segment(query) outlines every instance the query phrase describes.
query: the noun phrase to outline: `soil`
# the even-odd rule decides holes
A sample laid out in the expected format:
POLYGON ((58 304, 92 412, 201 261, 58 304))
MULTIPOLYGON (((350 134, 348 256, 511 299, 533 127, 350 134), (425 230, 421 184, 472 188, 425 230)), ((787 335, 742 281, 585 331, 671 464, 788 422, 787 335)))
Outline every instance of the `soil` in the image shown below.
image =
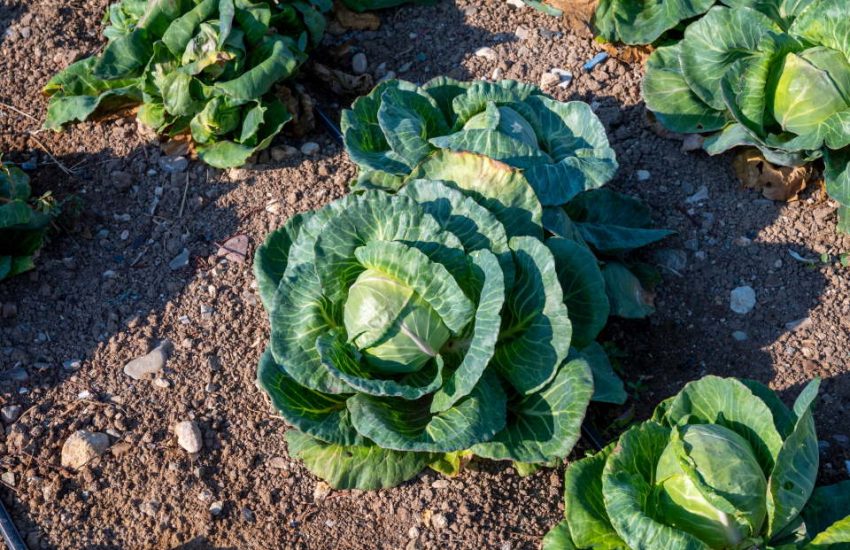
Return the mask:
MULTIPOLYGON (((193 161, 185 172, 170 174, 161 167, 159 146, 127 118, 79 124, 62 133, 29 134, 44 117, 46 103, 39 90, 54 72, 101 47, 100 16, 108 0, 0 0, 0 149, 9 161, 37 163, 31 174, 36 192, 79 197, 84 208, 77 224, 54 237, 38 259, 38 270, 0 284, 0 403, 22 405, 23 416, 0 432, 0 472, 14 473, 14 484, 0 486, 0 496, 31 548, 537 548, 542 535, 561 518, 563 466, 520 478, 507 463, 479 462, 449 481, 429 470, 399 488, 374 492, 334 491, 325 497, 316 479, 286 453, 283 421, 274 415, 254 383, 256 363, 268 337, 268 324, 254 286, 249 257, 266 234, 294 213, 312 209, 343 195, 355 170, 329 132, 320 127, 304 139, 281 138, 279 142, 297 146, 307 140, 320 144, 320 153, 241 168, 222 172, 193 161), (63 441, 77 429, 110 431, 111 450, 78 472, 62 469, 59 458, 63 441), (174 347, 159 385, 125 376, 122 366, 167 339, 174 347), (178 447, 171 426, 189 418, 199 423, 205 447, 196 457, 178 447), (216 255, 220 244, 237 234, 249 237, 248 260, 242 264, 216 255), (172 270, 168 263, 188 249, 189 265, 172 270), (217 516, 209 510, 218 501, 224 506, 217 516)), ((752 378, 767 383, 790 402, 809 378, 822 376, 821 402, 816 418, 822 451, 822 482, 846 478, 850 447, 846 421, 850 399, 850 274, 835 258, 850 248, 850 239, 835 235, 835 207, 816 190, 789 204, 774 203, 738 185, 728 158, 681 152, 679 142, 657 136, 649 127, 640 95, 641 66, 610 59, 588 72, 581 66, 601 49, 583 25, 503 3, 463 0, 384 11, 381 29, 327 37, 326 46, 349 45, 349 53, 365 52, 371 72, 389 70, 418 83, 443 73, 462 79, 501 77, 537 82, 551 67, 569 70, 576 76, 570 86, 546 90, 559 99, 589 101, 606 126, 622 167, 612 187, 647 200, 658 223, 679 233, 645 254, 645 260, 670 266, 671 255, 687 262, 666 270, 657 291, 657 313, 647 321, 614 321, 603 336, 623 352, 619 362, 633 398, 624 409, 594 409, 591 420, 606 439, 617 435, 611 417, 646 418, 655 402, 679 390, 686 382, 709 373, 752 378), (746 284, 755 290, 758 304, 744 316, 730 311, 730 291, 746 284), (687 202, 705 187, 707 200, 687 202), (485 45, 496 55, 474 54, 485 45), (796 261, 790 251, 815 263, 796 261), (651 173, 639 182, 638 169, 651 173)), ((332 117, 350 98, 325 104, 332 117)))

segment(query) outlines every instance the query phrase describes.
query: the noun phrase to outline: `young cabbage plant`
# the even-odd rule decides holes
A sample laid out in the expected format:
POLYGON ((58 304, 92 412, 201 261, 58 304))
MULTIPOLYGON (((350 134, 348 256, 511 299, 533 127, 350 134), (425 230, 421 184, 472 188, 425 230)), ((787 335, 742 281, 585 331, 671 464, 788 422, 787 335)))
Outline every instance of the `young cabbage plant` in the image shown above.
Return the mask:
POLYGON ((247 0, 124 0, 109 7, 104 19, 108 44, 100 55, 78 61, 56 75, 45 85, 44 92, 50 99, 45 127, 59 131, 65 124, 132 105, 139 105, 137 119, 159 133, 170 136, 191 135, 197 153, 204 162, 217 167, 237 166, 245 163, 251 154, 267 147, 292 116, 275 93, 275 85, 292 76, 306 59, 306 50, 321 40, 325 24, 323 13, 331 8, 330 0, 293 0, 282 2, 251 2, 247 0))
POLYGON ((271 317, 271 343, 260 364, 257 381, 292 428, 286 433, 291 453, 334 487, 370 489, 397 485, 429 465, 442 470, 456 467, 461 454, 542 465, 566 457, 576 442, 589 400, 622 401, 623 391, 601 347, 593 341, 609 315, 605 281, 592 252, 572 239, 544 236, 541 205, 521 172, 481 155, 448 153, 452 159, 438 159, 417 169, 417 176, 394 195, 373 189, 348 196, 314 212, 293 217, 256 251, 255 270, 262 300, 271 317))
POLYGON ((827 487, 815 488, 818 469, 818 446, 812 411, 820 380, 807 384, 791 410, 767 387, 755 382, 709 376, 686 385, 679 394, 661 403, 651 419, 630 429, 602 451, 570 466, 565 477, 565 519, 544 538, 543 550, 567 550, 591 548, 630 549, 667 548, 702 550, 812 549, 845 548, 850 544, 850 481, 827 487))
POLYGON ((684 37, 678 44, 657 48, 648 61, 643 93, 648 107, 665 127, 675 132, 708 134, 703 147, 709 154, 716 155, 739 146, 757 147, 771 163, 786 166, 800 166, 822 158, 827 191, 839 205, 839 231, 850 232, 850 64, 850 4, 842 0, 812 0, 795 3, 796 17, 788 26, 749 7, 715 7, 685 30, 684 37))
POLYGON ((351 109, 343 112, 341 124, 347 152, 360 169, 359 184, 391 190, 398 189, 410 173, 431 154, 439 150, 479 153, 522 170, 543 206, 561 206, 581 192, 602 186, 612 178, 617 169, 616 154, 610 146, 603 126, 587 104, 580 102, 558 102, 531 85, 511 80, 460 82, 439 76, 421 87, 409 82, 392 80, 381 83, 369 94, 356 100, 351 109))
POLYGON ((600 36, 609 42, 617 42, 632 45, 646 45, 658 42, 667 42, 681 37, 681 30, 696 18, 700 17, 715 5, 734 7, 750 7, 768 16, 785 28, 792 23, 794 18, 813 0, 626 0, 600 0, 594 15, 593 24, 600 36))
POLYGON ((34 255, 42 246, 53 217, 52 212, 52 203, 47 197, 37 200, 32 200, 29 178, 20 168, 0 163, 0 280, 34 269, 34 255))
POLYGON ((530 188, 526 211, 542 211, 542 224, 548 233, 573 241, 595 254, 606 285, 612 315, 639 319, 654 312, 651 289, 658 276, 648 266, 628 260, 627 253, 671 235, 671 231, 652 229, 649 209, 638 200, 600 187, 613 177, 618 164, 601 123, 586 103, 558 103, 532 86, 511 81, 462 83, 438 77, 422 87, 403 81, 384 82, 342 114, 346 148, 360 169, 355 189, 374 188, 396 191, 420 177, 451 181, 467 193, 498 197, 499 189, 488 182, 487 173, 476 173, 481 155, 504 162, 522 172, 514 177, 530 188))

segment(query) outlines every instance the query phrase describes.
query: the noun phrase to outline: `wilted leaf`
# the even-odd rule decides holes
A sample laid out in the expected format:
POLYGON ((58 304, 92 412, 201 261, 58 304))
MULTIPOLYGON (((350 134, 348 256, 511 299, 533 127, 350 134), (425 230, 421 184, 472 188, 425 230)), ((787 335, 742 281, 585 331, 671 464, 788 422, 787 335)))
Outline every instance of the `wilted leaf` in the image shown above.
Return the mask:
POLYGON ((318 78, 327 84, 336 95, 350 95, 354 94, 361 95, 368 93, 372 88, 374 84, 372 76, 367 73, 360 75, 354 75, 338 70, 330 68, 322 64, 315 62, 310 65, 311 72, 318 78))
POLYGON ((602 43, 600 47, 612 57, 626 63, 633 63, 644 64, 655 49, 650 45, 640 45, 636 46, 607 43, 602 43))
POLYGON ((380 17, 373 13, 357 13, 348 9, 342 2, 336 1, 334 4, 334 11, 335 20, 344 30, 376 30, 380 28, 381 22, 380 17))
POLYGON ((761 190, 765 197, 772 200, 787 201, 795 200, 800 192, 804 190, 808 184, 818 177, 811 165, 796 167, 776 166, 767 161, 757 149, 744 149, 737 153, 733 160, 733 167, 741 183, 747 188, 761 190))
POLYGON ((168 156, 190 156, 195 158, 196 156, 191 134, 186 132, 171 137, 160 145, 160 148, 163 153, 168 156))

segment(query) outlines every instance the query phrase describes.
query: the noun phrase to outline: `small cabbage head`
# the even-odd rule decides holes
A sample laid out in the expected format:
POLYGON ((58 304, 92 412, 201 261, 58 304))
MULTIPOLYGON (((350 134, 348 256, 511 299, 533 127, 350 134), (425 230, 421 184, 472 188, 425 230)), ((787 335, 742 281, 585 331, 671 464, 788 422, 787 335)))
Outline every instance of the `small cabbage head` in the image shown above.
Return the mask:
POLYGON ((708 376, 686 385, 680 393, 662 402, 648 421, 634 425, 601 452, 570 465, 565 476, 565 519, 548 538, 552 548, 623 548, 627 549, 680 548, 707 550, 739 550, 757 548, 822 548, 800 545, 801 541, 850 542, 850 492, 846 498, 834 498, 840 488, 818 492, 814 488, 818 473, 818 448, 812 409, 820 381, 816 379, 804 388, 790 409, 770 389, 754 381, 708 376), (825 510, 827 500, 835 504, 836 510, 825 510))
POLYGON ((659 510, 663 518, 672 525, 696 536, 715 548, 732 548, 754 533, 758 533, 766 517, 767 482, 750 444, 742 437, 733 431, 720 425, 696 424, 674 429, 671 440, 660 457, 656 470, 656 478, 659 485, 659 510))
POLYGON ((555 237, 544 240, 542 208, 521 172, 479 155, 451 153, 422 167, 421 178, 410 181, 395 196, 375 189, 347 196, 314 212, 294 217, 258 249, 255 264, 260 296, 270 314, 271 340, 258 368, 258 383, 293 429, 287 431, 290 452, 335 487, 368 489, 399 484, 434 462, 440 468, 459 463, 458 453, 529 463, 544 463, 567 456, 580 433, 580 425, 595 388, 590 363, 600 358, 571 347, 574 318, 583 339, 597 334, 608 314, 603 277, 591 252, 572 240, 555 237), (455 174, 451 182, 437 178, 439 174, 455 174))
POLYGON ((815 47, 798 54, 790 53, 785 57, 774 92, 773 115, 785 131, 801 135, 816 132, 819 126, 834 114, 850 109, 850 64, 842 52, 824 47, 815 47))

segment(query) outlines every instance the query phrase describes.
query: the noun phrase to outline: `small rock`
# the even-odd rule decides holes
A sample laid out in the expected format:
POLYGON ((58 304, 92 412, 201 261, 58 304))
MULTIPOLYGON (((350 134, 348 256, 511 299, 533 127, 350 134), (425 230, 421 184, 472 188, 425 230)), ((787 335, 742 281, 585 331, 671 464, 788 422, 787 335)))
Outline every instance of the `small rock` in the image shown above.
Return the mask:
POLYGON ((833 436, 833 438, 837 444, 844 448, 850 448, 850 437, 842 434, 838 434, 833 436))
POLYGON ((298 149, 288 145, 283 146, 276 146, 271 148, 270 152, 272 159, 276 162, 280 162, 292 158, 298 154, 298 149))
POLYGON ((255 516, 252 510, 244 506, 241 510, 241 514, 242 520, 248 523, 253 523, 255 520, 255 516))
POLYGON ((515 32, 516 36, 521 40, 528 40, 532 35, 531 31, 527 27, 519 26, 515 32))
POLYGON ((748 339, 748 335, 746 332, 737 330, 739 331, 734 331, 732 334, 733 339, 740 342, 745 341, 748 339))
POLYGON ((318 143, 312 142, 307 142, 302 145, 300 149, 303 155, 309 156, 313 156, 317 155, 320 151, 320 147, 318 143))
POLYGON ((682 143, 681 150, 683 152, 688 152, 702 149, 704 138, 701 134, 687 134, 684 139, 682 143))
POLYGON ((647 181, 651 178, 651 174, 649 171, 645 170, 637 170, 636 173, 636 177, 639 182, 643 182, 647 181))
POLYGON ((661 267, 677 276, 681 277, 687 266, 687 254, 684 250, 678 249, 660 249, 654 252, 655 262, 661 267))
POLYGON ((361 52, 362 53, 356 53, 352 58, 351 65, 352 63, 352 70, 355 74, 360 75, 365 73, 368 69, 368 63, 367 58, 365 54, 361 52))
POLYGON ((850 474, 850 460, 845 460, 845 468, 848 474, 850 474))
POLYGON ((243 263, 246 261, 249 243, 249 239, 247 235, 239 235, 229 239, 218 248, 217 256, 224 256, 230 261, 238 263, 243 263))
POLYGON ((474 52, 475 57, 481 57, 485 58, 489 60, 497 60, 498 58, 496 51, 489 47, 481 47, 474 52))
POLYGON ((516 8, 521 9, 528 7, 523 0, 506 0, 507 4, 516 8))
POLYGON ((109 438, 107 434, 99 432, 92 432, 85 430, 78 430, 71 435, 64 443, 61 451, 61 463, 64 468, 79 469, 92 460, 103 454, 110 447, 109 438))
POLYGON ((441 479, 434 481, 431 486, 432 488, 437 489, 444 489, 448 488, 449 484, 449 481, 444 479, 441 479))
POLYGON ((198 453, 202 449, 203 441, 199 427, 194 421, 187 420, 179 422, 175 425, 174 430, 177 440, 178 445, 190 454, 198 453))
POLYGON ((420 531, 418 527, 416 526, 412 526, 408 531, 408 537, 411 539, 415 539, 419 537, 420 535, 420 531))
POLYGON ((280 470, 284 470, 289 468, 288 462, 282 457, 277 456, 272 458, 269 462, 269 467, 273 469, 280 470))
POLYGON ((730 308, 736 313, 743 315, 748 314, 755 307, 756 301, 756 294, 753 288, 749 286, 741 286, 732 290, 730 294, 730 308))
POLYGON ((179 270, 188 266, 190 258, 190 253, 188 249, 184 248, 180 253, 169 262, 169 268, 173 271, 179 270))
POLYGON ((165 389, 169 388, 171 384, 170 383, 167 379, 157 377, 159 378, 154 378, 153 385, 161 389, 165 389))
POLYGON ((568 87, 571 83, 573 79, 573 74, 569 71, 563 69, 557 68, 552 68, 549 72, 559 77, 558 87, 563 88, 568 87))
POLYGON ((784 326, 786 330, 793 332, 797 330, 802 329, 808 328, 812 325, 812 321, 810 317, 806 317, 804 318, 788 322, 784 326))
POLYGON ((214 516, 218 516, 222 513, 224 504, 222 501, 214 501, 209 508, 210 513, 214 516))
POLYGON ((125 191, 131 188, 133 184, 133 178, 131 174, 121 171, 116 171, 111 173, 111 179, 114 186, 120 191, 125 191))
POLYGON ((8 424, 15 422, 20 416, 22 412, 22 407, 19 405, 8 405, 1 408, 0 411, 0 418, 2 418, 2 421, 8 424))
POLYGON ((164 156, 159 158, 159 166, 166 172, 172 174, 176 174, 184 172, 188 168, 189 160, 182 156, 164 156))
POLYGON ((702 184, 696 192, 685 200, 685 203, 692 204, 708 200, 709 194, 707 187, 702 184))
POLYGON ((170 341, 166 340, 149 353, 143 356, 133 360, 126 364, 123 370, 125 374, 136 380, 144 379, 161 371, 166 363, 171 347, 170 341))
POLYGON ((752 244, 752 240, 745 236, 741 236, 734 239, 733 244, 740 247, 746 247, 752 244))
POLYGON ((558 76, 550 72, 546 72, 541 76, 540 85, 541 88, 548 88, 557 85, 560 81, 558 76))
POLYGON ((318 503, 323 502, 332 491, 331 487, 323 481, 318 481, 314 487, 313 496, 314 502, 318 503))
POLYGON ((26 383, 30 378, 29 373, 22 367, 18 366, 11 369, 7 371, 0 373, 0 379, 6 379, 21 383, 26 383))
POLYGON ((8 471, 0 475, 0 481, 11 487, 15 487, 15 483, 16 481, 14 472, 8 471))
POLYGON ((434 513, 430 519, 430 523, 433 529, 437 531, 441 531, 447 527, 449 522, 447 518, 444 514, 440 513, 434 513))

